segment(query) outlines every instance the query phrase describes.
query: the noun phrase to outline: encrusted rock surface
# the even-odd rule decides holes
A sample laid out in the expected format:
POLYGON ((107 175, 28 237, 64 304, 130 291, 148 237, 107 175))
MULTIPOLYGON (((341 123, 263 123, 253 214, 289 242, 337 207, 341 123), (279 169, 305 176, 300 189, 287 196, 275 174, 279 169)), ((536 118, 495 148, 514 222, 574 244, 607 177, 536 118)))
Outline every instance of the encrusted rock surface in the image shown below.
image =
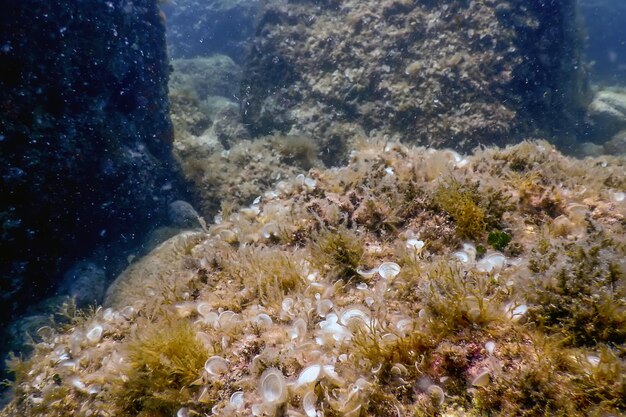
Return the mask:
POLYGON ((348 416, 491 416, 552 415, 622 415, 626 409, 626 304, 626 211, 624 159, 607 156, 578 160, 565 157, 545 142, 526 142, 505 149, 485 148, 466 158, 450 150, 437 151, 387 142, 362 143, 345 167, 309 170, 308 174, 283 179, 250 206, 222 212, 214 224, 173 237, 128 267, 109 290, 104 308, 72 315, 64 324, 42 327, 36 336, 35 354, 27 359, 10 361, 16 376, 12 400, 0 413, 4 416, 184 416, 209 414, 219 416, 304 416, 320 412, 348 416), (468 240, 467 220, 475 220, 468 240))
POLYGON ((243 91, 245 120, 255 133, 283 132, 311 134, 336 157, 346 157, 336 145, 360 134, 384 135, 431 146, 450 146, 460 149, 470 149, 478 144, 503 144, 515 139, 516 133, 540 131, 566 142, 574 137, 587 101, 586 75, 582 59, 582 39, 573 0, 559 2, 491 1, 479 1, 335 0, 331 1, 269 2, 261 15, 252 51, 245 68, 243 91))

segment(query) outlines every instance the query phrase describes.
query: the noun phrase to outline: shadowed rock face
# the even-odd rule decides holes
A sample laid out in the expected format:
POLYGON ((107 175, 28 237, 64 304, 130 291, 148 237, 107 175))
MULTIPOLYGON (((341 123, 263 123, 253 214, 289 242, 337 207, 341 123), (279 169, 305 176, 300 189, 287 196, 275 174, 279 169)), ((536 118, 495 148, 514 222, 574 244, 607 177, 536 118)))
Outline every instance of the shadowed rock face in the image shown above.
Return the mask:
POLYGON ((168 113, 167 88, 168 71, 165 43, 165 30, 156 0, 119 1, 73 0, 42 1, 34 0, 6 0, 0 8, 0 108, 0 221, 2 225, 0 280, 0 323, 35 300, 54 291, 56 278, 77 259, 90 253, 94 247, 110 245, 114 240, 129 241, 167 213, 167 204, 173 200, 175 176, 171 159, 172 128, 168 113))
POLYGON ((331 1, 270 2, 261 15, 243 81, 244 118, 254 134, 275 131, 314 135, 331 154, 338 154, 333 145, 357 132, 373 135, 387 135, 422 144, 468 149, 479 144, 504 144, 519 134, 539 133, 556 138, 573 138, 587 101, 586 75, 582 61, 582 39, 578 23, 575 1, 424 1, 335 0, 331 1))

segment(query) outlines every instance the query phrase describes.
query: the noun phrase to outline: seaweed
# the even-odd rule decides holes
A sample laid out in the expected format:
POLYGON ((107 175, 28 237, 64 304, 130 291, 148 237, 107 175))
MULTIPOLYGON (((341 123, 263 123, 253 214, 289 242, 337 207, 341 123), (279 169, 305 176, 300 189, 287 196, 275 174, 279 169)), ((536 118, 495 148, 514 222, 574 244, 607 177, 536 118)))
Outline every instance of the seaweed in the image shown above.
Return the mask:
POLYGON ((357 276, 357 269, 360 266, 364 256, 364 250, 360 239, 355 232, 343 226, 333 229, 325 229, 316 234, 311 241, 312 262, 321 269, 329 271, 335 279, 340 280, 348 281, 357 276))
POLYGON ((495 249, 501 251, 505 249, 510 242, 512 238, 508 233, 499 230, 495 230, 490 232, 487 239, 487 243, 495 249))
POLYGON ((532 305, 529 311, 529 318, 535 325, 552 333, 561 334, 566 344, 577 346, 591 346, 601 343, 619 345, 626 342, 626 286, 624 264, 618 260, 624 259, 625 253, 609 241, 597 237, 590 242, 552 244, 547 248, 533 253, 533 258, 541 257, 533 261, 534 269, 538 274, 535 278, 536 284, 527 291, 527 298, 532 305))
POLYGON ((191 400, 194 391, 192 384, 199 379, 205 362, 211 353, 197 338, 194 330, 190 323, 184 320, 177 320, 172 317, 165 317, 158 322, 146 323, 138 330, 137 335, 127 344, 128 358, 130 368, 126 375, 126 381, 120 385, 116 396, 119 407, 128 415, 140 415, 162 417, 174 415, 181 404, 191 400))
POLYGON ((453 219, 457 228, 457 232, 461 238, 467 239, 480 240, 484 234, 487 226, 485 209, 479 205, 479 200, 476 186, 463 185, 451 176, 447 181, 442 182, 436 190, 433 200, 436 206, 450 215, 453 219))

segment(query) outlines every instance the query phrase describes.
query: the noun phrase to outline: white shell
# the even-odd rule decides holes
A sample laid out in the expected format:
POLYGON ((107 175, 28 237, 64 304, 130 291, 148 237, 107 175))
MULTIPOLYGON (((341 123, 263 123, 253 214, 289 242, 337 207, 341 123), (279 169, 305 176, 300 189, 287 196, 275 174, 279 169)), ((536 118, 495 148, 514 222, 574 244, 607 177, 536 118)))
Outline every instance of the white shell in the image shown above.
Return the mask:
POLYGON ((287 388, 283 374, 278 368, 268 368, 263 373, 260 378, 259 386, 261 395, 265 404, 282 404, 287 398, 287 388))
POLYGON ((188 409, 186 408, 180 408, 177 412, 176 417, 187 417, 189 416, 188 409))
POLYGON ((306 335, 307 331, 307 325, 305 320, 301 318, 297 318, 294 322, 292 326, 289 330, 288 332, 291 340, 304 338, 303 337, 306 335))
POLYGON ((505 310, 510 318, 513 320, 519 320, 528 310, 528 306, 525 304, 514 304, 510 303, 505 306, 505 310))
POLYGON ((359 275, 363 277, 368 279, 371 278, 378 272, 379 268, 374 268, 367 270, 363 270, 365 269, 358 268, 356 271, 359 275))
POLYGON ((476 246, 472 243, 463 243, 463 251, 465 251, 469 256, 470 257, 470 261, 475 261, 477 253, 477 251, 476 246))
POLYGON ((626 199, 626 193, 622 192, 610 192, 610 196, 613 201, 616 202, 620 203, 625 201, 626 199))
POLYGON ((378 273, 383 279, 390 280, 394 278, 399 274, 401 270, 400 266, 396 263, 392 262, 385 262, 380 265, 378 269, 378 273))
POLYGON ((244 406, 244 395, 243 391, 237 391, 232 394, 229 400, 229 404, 235 408, 237 410, 241 410, 244 406))
POLYGON ((490 375, 488 371, 484 371, 479 374, 472 380, 471 385, 477 387, 485 387, 489 384, 491 379, 490 375))
POLYGON ((332 309, 334 305, 332 301, 328 299, 322 299, 318 301, 317 306, 317 313, 321 318, 326 317, 327 313, 332 309))
POLYGON ((254 319, 254 321, 258 326, 263 327, 268 327, 272 325, 273 323, 272 319, 268 314, 264 313, 259 313, 254 319))
POLYGON ((318 399, 314 391, 309 391, 304 395, 303 400, 303 408, 307 416, 308 417, 316 417, 317 413, 316 404, 318 399))
POLYGON ((98 343, 101 339, 104 330, 102 325, 98 324, 94 324, 88 331, 86 335, 86 337, 90 343, 98 343))
POLYGON ((206 318, 212 311, 210 304, 206 302, 200 302, 196 307, 197 312, 202 316, 206 318))
POLYGON ((362 307, 358 306, 355 306, 344 309, 340 316, 340 323, 345 326, 355 325, 370 325, 371 319, 369 313, 362 307))
POLYGON ((441 405, 444 403, 445 399, 445 393, 441 387, 437 385, 430 385, 427 389, 426 391, 429 396, 438 404, 436 405, 441 405))
POLYGON ((219 356, 211 356, 205 363, 205 369, 208 374, 212 376, 220 376, 228 371, 228 364, 229 362, 225 359, 219 356))
POLYGON ((493 341, 487 341, 485 344, 485 348, 489 355, 492 355, 495 350, 496 346, 495 342, 493 341))
POLYGON ((338 319, 337 314, 331 313, 327 315, 326 320, 319 323, 322 333, 331 337, 336 342, 340 342, 347 339, 350 339, 352 335, 348 329, 342 325, 338 323, 338 319))
POLYGON ((419 253, 424 248, 425 244, 422 240, 416 239, 412 238, 414 239, 408 239, 406 242, 406 248, 410 250, 413 250, 419 253))
POLYGON ((288 297, 282 300, 281 306, 282 310, 287 313, 291 313, 291 309, 292 309, 294 304, 294 300, 292 298, 288 297))
POLYGON ((502 253, 496 252, 491 253, 487 254, 477 263, 476 267, 479 271, 484 272, 488 272, 497 271, 501 270, 504 266, 506 261, 506 257, 502 253))
POLYGON ((316 364, 310 365, 304 368, 301 372, 298 378, 297 383, 299 386, 311 384, 317 381, 320 376, 322 369, 321 365, 316 364))
POLYGON ((456 259, 463 263, 469 263, 471 258, 470 259, 470 255, 467 252, 463 251, 456 251, 458 252, 454 252, 453 255, 456 259))
POLYGON ((600 357, 599 357, 595 355, 587 355, 586 358, 587 362, 594 367, 596 367, 600 364, 601 360, 600 357))

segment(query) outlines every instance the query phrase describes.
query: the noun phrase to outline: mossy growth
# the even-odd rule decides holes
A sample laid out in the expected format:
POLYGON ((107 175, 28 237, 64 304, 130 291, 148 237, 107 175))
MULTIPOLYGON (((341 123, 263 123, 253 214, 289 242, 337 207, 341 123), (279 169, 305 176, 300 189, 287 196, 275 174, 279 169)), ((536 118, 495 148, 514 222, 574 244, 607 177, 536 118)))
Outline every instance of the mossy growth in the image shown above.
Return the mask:
POLYGON ((385 382, 389 380, 392 367, 396 364, 401 364, 407 366, 408 374, 404 377, 413 380, 416 376, 415 362, 423 359, 423 355, 434 347, 436 342, 435 338, 431 335, 415 330, 404 336, 386 339, 382 336, 389 334, 388 329, 384 330, 372 326, 368 328, 364 328, 355 333, 353 340, 353 346, 352 357, 357 365, 369 369, 381 366, 376 376, 379 380, 385 382))
POLYGON ((532 341, 532 348, 519 346, 525 353, 526 358, 523 363, 491 372, 491 383, 474 391, 474 411, 481 415, 498 409, 499 415, 512 416, 559 416, 578 417, 620 415, 626 410, 626 365, 622 359, 618 358, 615 352, 605 346, 591 356, 588 351, 564 348, 561 342, 538 334, 529 333, 524 337, 532 341))
POLYGON ((297 166, 307 171, 313 167, 320 164, 318 157, 319 148, 313 138, 300 135, 276 135, 271 138, 271 144, 280 153, 282 161, 287 164, 297 166))
POLYGON ((578 346, 591 346, 601 343, 620 345, 626 342, 626 281, 623 261, 626 256, 626 249, 609 240, 595 238, 591 242, 557 243, 541 248, 532 254, 531 270, 536 274, 534 288, 529 288, 526 297, 532 305, 529 311, 528 319, 549 332, 562 335, 566 344, 578 346))
POLYGON ((493 230, 495 231, 490 232, 487 239, 487 243, 495 249, 501 251, 505 249, 510 242, 512 238, 509 234, 503 231, 497 230, 493 230))
POLYGON ((195 331, 189 322, 165 316, 158 322, 149 322, 142 325, 127 346, 129 364, 130 368, 126 375, 127 379, 120 387, 116 395, 119 407, 129 416, 143 416, 162 417, 175 415, 180 405, 192 399, 194 381, 200 378, 205 361, 212 353, 197 339, 195 331))
POLYGON ((363 261, 364 251, 360 237, 353 231, 343 226, 333 229, 325 229, 317 233, 311 240, 311 249, 312 261, 319 269, 329 271, 335 279, 339 279, 347 281, 357 276, 357 270, 363 261))
POLYGON ((466 239, 480 240, 484 234, 486 229, 486 213, 484 208, 479 205, 479 200, 476 188, 468 185, 463 185, 453 178, 449 178, 448 180, 441 183, 435 192, 433 201, 438 208, 446 212, 453 218, 457 228, 457 232, 461 238, 466 239))
POLYGON ((488 386, 477 389, 474 398, 475 411, 480 415, 486 414, 491 415, 492 410, 499 410, 497 415, 534 417, 547 416, 563 417, 570 416, 582 416, 568 397, 572 392, 571 387, 568 383, 567 378, 560 373, 558 364, 544 358, 538 358, 537 363, 530 363, 492 376, 493 380, 488 386))
POLYGON ((451 334, 458 330, 474 326, 483 327, 494 321, 501 320, 504 316, 500 313, 502 302, 506 296, 506 291, 501 289, 496 279, 490 275, 479 273, 465 272, 452 265, 448 265, 443 260, 440 264, 433 266, 422 283, 418 287, 417 292, 425 304, 428 313, 432 318, 433 331, 451 334))
MULTIPOLYGON (((225 261, 223 272, 228 279, 237 278, 243 288, 247 289, 249 299, 258 299, 262 305, 272 308, 279 308, 282 301, 289 294, 302 290, 305 282, 298 259, 302 255, 273 248, 265 248, 261 250, 257 248, 242 247, 225 261)), ((249 300, 240 300, 244 304, 249 300)))

